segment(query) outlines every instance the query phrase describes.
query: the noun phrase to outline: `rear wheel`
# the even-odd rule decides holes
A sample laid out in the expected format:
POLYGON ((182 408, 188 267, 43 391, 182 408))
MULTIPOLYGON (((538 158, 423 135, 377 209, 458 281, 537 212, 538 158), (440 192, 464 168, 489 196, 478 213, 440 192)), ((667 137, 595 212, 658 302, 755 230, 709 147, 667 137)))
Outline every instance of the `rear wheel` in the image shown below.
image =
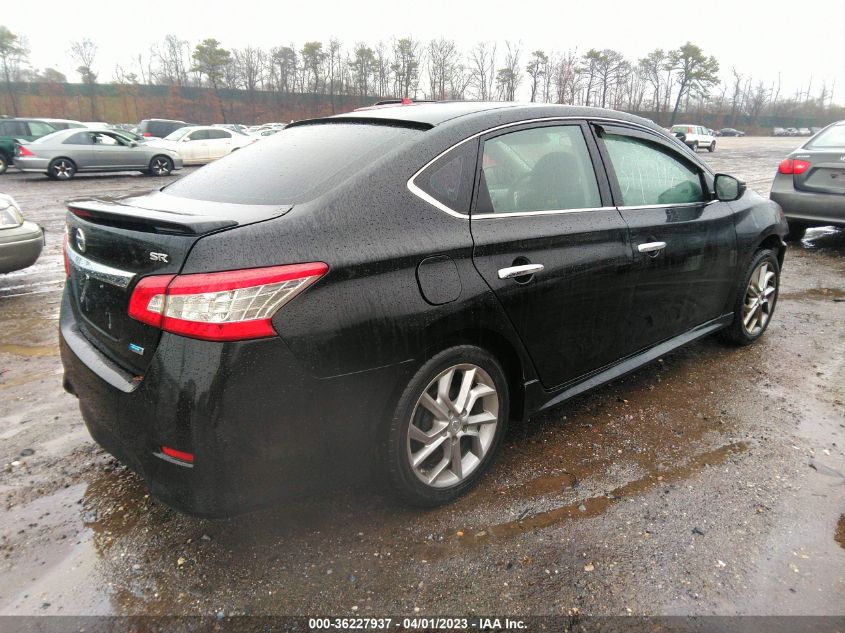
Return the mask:
POLYGON ((786 237, 786 241, 801 241, 810 225, 804 223, 792 221, 788 221, 788 233, 786 237))
POLYGON ((425 363, 411 380, 401 396, 387 432, 383 452, 388 480, 396 496, 409 504, 431 507, 450 502, 463 494, 475 484, 491 462, 507 427, 509 404, 508 384, 500 364, 487 352, 472 346, 457 346, 440 353, 425 363))
POLYGON ((1 153, 0 154, 0 175, 4 174, 7 171, 9 162, 5 155, 1 153))
POLYGON ((147 173, 154 176, 167 176, 173 171, 173 161, 167 156, 160 155, 155 157, 151 160, 149 170, 147 173))
POLYGON ((756 253, 747 269, 734 304, 734 321, 730 326, 720 332, 721 338, 733 344, 743 346, 755 342, 766 330, 774 312, 778 296, 780 268, 776 254, 772 249, 765 249, 756 253))
POLYGON ((76 174, 76 165, 70 159, 64 158, 56 158, 49 164, 47 173, 48 177, 54 180, 69 180, 76 174))
POLYGON ((713 152, 715 151, 716 147, 716 141, 712 141, 708 148, 708 151, 712 153, 713 152))

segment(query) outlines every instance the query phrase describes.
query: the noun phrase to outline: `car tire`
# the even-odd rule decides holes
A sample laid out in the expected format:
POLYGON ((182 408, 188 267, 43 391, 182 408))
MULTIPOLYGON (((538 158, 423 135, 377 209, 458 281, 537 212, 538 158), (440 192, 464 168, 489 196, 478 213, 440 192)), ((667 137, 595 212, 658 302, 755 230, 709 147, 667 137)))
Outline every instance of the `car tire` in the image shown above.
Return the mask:
POLYGON ((756 253, 746 269, 734 303, 734 320, 730 326, 720 331, 720 338, 733 345, 743 346, 751 344, 761 337, 766 330, 774 313, 779 292, 780 267, 775 251, 764 248, 756 253))
POLYGON ((712 153, 715 151, 716 147, 716 142, 714 141, 709 145, 708 150, 711 154, 712 153))
POLYGON ((804 237, 809 225, 804 223, 798 222, 788 221, 788 233, 785 239, 790 242, 796 242, 802 240, 804 237))
POLYGON ((162 177, 170 175, 174 167, 173 162, 169 157, 162 155, 157 155, 152 158, 150 162, 149 169, 146 173, 153 176, 162 177))
POLYGON ((74 162, 66 158, 57 158, 50 162, 47 169, 47 174, 50 179, 55 180, 69 180, 73 178, 76 172, 76 166, 74 162))
POLYGON ((0 175, 4 174, 7 170, 8 169, 9 161, 4 154, 0 153, 0 175))
POLYGON ((506 431, 509 407, 508 384, 503 370, 497 359, 476 346, 462 345, 445 350, 427 361, 415 374, 401 395, 384 437, 382 455, 388 482, 394 497, 407 504, 423 507, 435 507, 452 501, 465 493, 476 483, 492 461, 506 431))
POLYGON ((691 146, 691 149, 695 152, 697 152, 699 148, 699 143, 696 141, 694 141, 691 146))

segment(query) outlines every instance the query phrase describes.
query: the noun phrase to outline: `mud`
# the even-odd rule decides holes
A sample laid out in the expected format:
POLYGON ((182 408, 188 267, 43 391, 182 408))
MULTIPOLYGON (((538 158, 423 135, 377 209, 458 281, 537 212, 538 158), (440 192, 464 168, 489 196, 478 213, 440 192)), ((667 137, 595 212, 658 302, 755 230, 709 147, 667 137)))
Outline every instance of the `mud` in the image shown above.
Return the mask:
MULTIPOLYGON (((0 188, 20 200, 26 215, 47 226, 47 249, 36 267, 0 278, 0 498, 0 614, 278 614, 397 615, 495 613, 534 614, 845 614, 845 450, 845 231, 814 229, 787 254, 777 311, 768 333, 757 345, 737 350, 707 338, 635 373, 511 429, 496 464, 472 493, 448 507, 425 512, 395 506, 370 489, 344 487, 233 519, 213 521, 182 516, 149 497, 143 482, 96 446, 82 424, 75 399, 62 392, 56 329, 63 270, 60 254, 63 199, 80 195, 140 191, 167 182, 136 176, 81 177, 67 184, 11 173, 0 178, 0 188)), ((733 173, 765 193, 779 161, 799 142, 795 139, 720 139, 716 154, 701 154, 718 171, 733 173)))

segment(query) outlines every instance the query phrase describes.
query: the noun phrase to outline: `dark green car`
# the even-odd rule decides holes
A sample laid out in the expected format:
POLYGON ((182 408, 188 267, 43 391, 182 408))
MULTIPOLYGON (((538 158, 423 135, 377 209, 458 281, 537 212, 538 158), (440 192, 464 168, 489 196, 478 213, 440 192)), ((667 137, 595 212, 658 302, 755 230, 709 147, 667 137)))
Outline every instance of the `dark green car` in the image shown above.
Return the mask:
POLYGON ((12 163, 15 152, 15 144, 17 139, 32 141, 57 130, 51 125, 43 120, 24 118, 2 118, 0 122, 0 174, 5 173, 8 167, 12 163))

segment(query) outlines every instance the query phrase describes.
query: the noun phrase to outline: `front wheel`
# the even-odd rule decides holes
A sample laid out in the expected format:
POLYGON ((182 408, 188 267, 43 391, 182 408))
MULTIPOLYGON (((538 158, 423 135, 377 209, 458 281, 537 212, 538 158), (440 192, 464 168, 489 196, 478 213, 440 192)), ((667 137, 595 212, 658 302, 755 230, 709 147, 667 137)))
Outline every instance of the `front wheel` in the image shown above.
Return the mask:
POLYGON ((691 149, 695 152, 697 152, 699 148, 699 143, 696 141, 692 143, 691 149))
POLYGON ((151 160, 148 173, 151 175, 160 177, 167 176, 173 171, 173 162, 169 157, 160 155, 155 157, 151 160))
POLYGON ((5 155, 1 153, 0 154, 0 175, 4 174, 7 171, 9 162, 5 155))
POLYGON ((387 432, 383 455, 388 480, 394 493, 403 501, 416 506, 432 507, 450 502, 463 494, 476 483, 491 462, 505 432, 508 420, 509 394, 505 374, 496 359, 482 349, 472 346, 457 346, 438 354, 425 363, 411 380, 401 396, 387 432))
POLYGON ((716 147, 716 142, 714 141, 712 141, 708 148, 708 151, 711 153, 715 151, 716 147))
POLYGON ((69 159, 63 158, 59 158, 54 160, 49 164, 47 174, 50 179, 57 180, 70 180, 76 174, 76 165, 69 159))
POLYGON ((728 327, 721 331, 722 338, 730 343, 742 346, 751 344, 761 337, 767 328, 773 315, 778 297, 780 269, 776 253, 768 248, 755 253, 746 271, 734 304, 734 322, 728 327))

